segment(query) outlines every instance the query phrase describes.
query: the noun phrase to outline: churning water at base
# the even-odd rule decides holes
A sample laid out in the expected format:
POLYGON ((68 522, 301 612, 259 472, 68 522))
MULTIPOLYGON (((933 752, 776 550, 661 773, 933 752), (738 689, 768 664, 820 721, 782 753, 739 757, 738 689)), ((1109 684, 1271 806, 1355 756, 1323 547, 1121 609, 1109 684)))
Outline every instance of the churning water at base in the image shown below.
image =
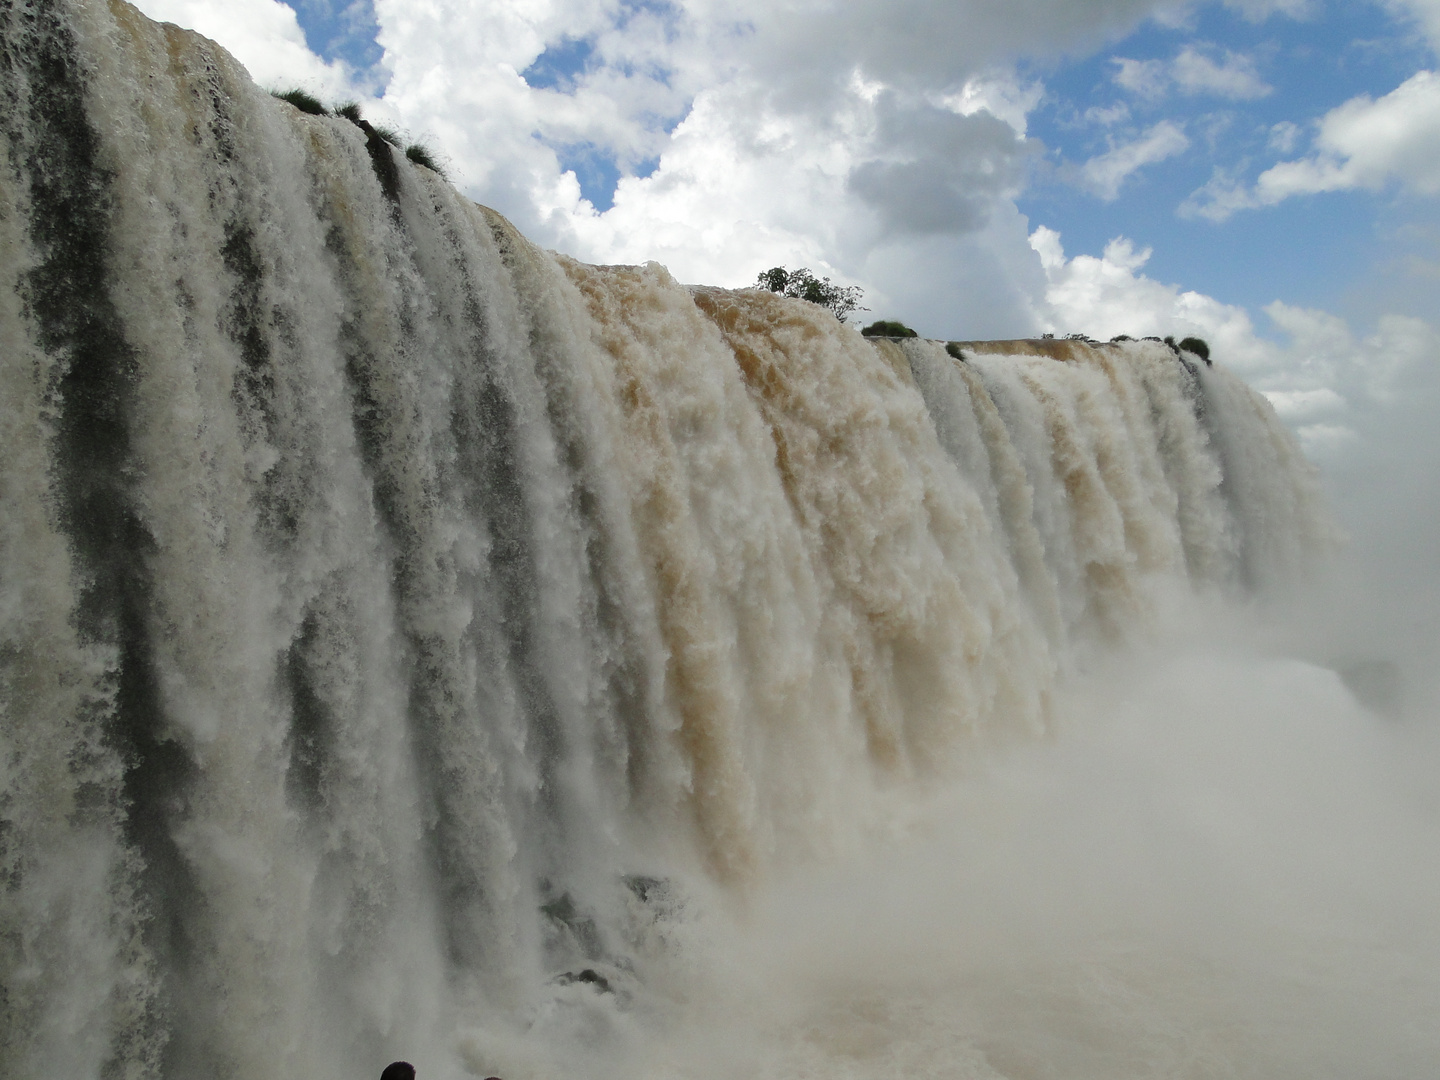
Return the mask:
POLYGON ((660 267, 591 267, 548 254, 353 123, 303 114, 256 89, 229 55, 194 34, 149 22, 120 0, 3 0, 0 63, 0 335, 0 1057, 13 1077, 355 1077, 407 1056, 426 1077, 821 1075, 1000 1077, 1415 1076, 1436 1063, 1433 907, 1434 813, 1401 745, 1322 668, 1258 657, 1235 603, 1303 576, 1333 541, 1312 471, 1264 401, 1225 371, 1184 361, 1158 343, 971 346, 866 341, 816 307, 757 292, 682 287, 660 267))

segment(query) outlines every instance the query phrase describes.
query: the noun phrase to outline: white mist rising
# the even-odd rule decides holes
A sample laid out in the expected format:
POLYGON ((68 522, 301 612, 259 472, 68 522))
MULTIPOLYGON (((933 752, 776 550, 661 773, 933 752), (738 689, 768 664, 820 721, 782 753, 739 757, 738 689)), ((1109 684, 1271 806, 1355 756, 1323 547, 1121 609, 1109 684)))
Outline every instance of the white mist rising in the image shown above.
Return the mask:
POLYGON ((500 219, 345 118, 307 116, 259 91, 221 49, 113 0, 38 0, 0 9, 1 160, 0 587, 0 1048, 16 1077, 353 1077, 405 1056, 433 1078, 848 1073, 970 1077, 1392 1075, 1435 1056, 1418 1014, 1433 1000, 1434 805, 1425 801, 1423 724, 1388 727, 1246 605, 1304 581, 1335 542, 1313 471, 1265 401, 1230 374, 1146 341, 1121 345, 870 343, 817 308, 764 293, 680 286, 662 267, 591 267, 538 250, 500 219))
POLYGON ((1425 1075, 1440 1055, 1432 1018, 1440 1004, 1440 932, 1433 915, 1440 895, 1440 811, 1433 794, 1434 734, 1400 729, 1356 705, 1333 673, 1295 660, 1261 660, 1250 648, 1169 640, 1140 658, 1077 681, 1058 707, 1067 727, 1055 742, 1014 752, 990 763, 922 817, 911 835, 845 867, 795 873, 723 949, 731 963, 723 992, 704 1000, 685 1042, 670 1045, 647 1075, 1026 1078, 1188 1077, 1341 1078, 1425 1075))

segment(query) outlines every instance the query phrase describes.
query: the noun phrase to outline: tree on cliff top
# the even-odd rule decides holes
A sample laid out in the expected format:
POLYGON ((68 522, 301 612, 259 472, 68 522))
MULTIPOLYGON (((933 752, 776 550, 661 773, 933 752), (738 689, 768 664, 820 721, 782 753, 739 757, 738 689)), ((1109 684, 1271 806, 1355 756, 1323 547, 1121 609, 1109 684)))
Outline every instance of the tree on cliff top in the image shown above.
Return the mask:
POLYGON ((859 286, 834 286, 828 277, 818 278, 807 268, 789 271, 782 267, 776 267, 758 274, 756 286, 789 297, 805 300, 830 310, 842 324, 850 314, 858 310, 870 310, 859 304, 864 292, 859 286))

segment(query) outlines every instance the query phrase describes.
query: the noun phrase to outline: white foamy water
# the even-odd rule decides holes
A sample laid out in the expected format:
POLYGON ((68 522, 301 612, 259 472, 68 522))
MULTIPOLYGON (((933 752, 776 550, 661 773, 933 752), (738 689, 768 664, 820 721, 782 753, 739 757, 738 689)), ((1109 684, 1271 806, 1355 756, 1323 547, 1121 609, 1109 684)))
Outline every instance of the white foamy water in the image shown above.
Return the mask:
POLYGON ((1254 604, 1303 586, 1335 541, 1312 470, 1264 400, 1227 372, 1159 344, 868 342, 818 308, 765 293, 681 286, 661 267, 591 267, 535 249, 506 222, 346 119, 307 116, 261 91, 215 45, 114 2, 37 2, 3 8, 0 335, 0 716, 0 1052, 15 1077, 357 1077, 404 1056, 431 1077, 821 1075, 1064 1077, 1418 1075, 1435 1062, 1435 805, 1426 795, 1423 725, 1386 725, 1325 668, 1284 657, 1254 604))

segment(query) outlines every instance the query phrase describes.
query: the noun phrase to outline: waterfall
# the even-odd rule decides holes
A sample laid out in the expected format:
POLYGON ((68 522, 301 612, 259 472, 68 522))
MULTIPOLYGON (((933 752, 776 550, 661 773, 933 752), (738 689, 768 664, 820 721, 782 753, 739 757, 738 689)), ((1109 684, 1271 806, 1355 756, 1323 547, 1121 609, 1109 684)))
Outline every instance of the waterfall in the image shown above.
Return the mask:
MULTIPOLYGON (((503 1028, 585 995, 635 1003, 652 996, 689 911, 744 901, 781 868, 842 857, 888 826, 908 793, 940 786, 985 752, 1047 733, 1055 690, 1091 654, 1135 641, 1171 590, 1237 596, 1301 575, 1332 540, 1313 471, 1263 399, 1224 369, 1182 359, 1162 344, 870 342, 818 307, 757 291, 681 286, 660 265, 593 267, 537 249, 507 222, 344 118, 306 115, 256 88, 230 55, 194 33, 148 21, 121 0, 7 0, 1 5, 0 425, 0 1057, 15 1078, 360 1076, 480 1024, 503 1028)), ((437 1049, 429 1077, 462 1067, 437 1049)))

